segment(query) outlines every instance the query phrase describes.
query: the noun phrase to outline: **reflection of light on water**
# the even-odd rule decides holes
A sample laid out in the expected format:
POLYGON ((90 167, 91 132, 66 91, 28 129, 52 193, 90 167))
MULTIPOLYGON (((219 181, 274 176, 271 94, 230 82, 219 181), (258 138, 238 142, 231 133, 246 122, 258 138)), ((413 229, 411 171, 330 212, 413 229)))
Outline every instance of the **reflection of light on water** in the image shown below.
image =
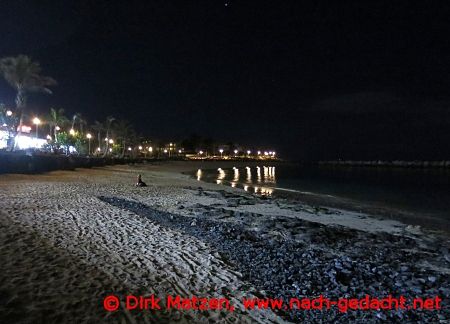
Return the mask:
POLYGON ((261 194, 264 195, 271 195, 273 193, 273 189, 272 188, 262 187, 261 190, 261 194))
POLYGON ((239 170, 237 168, 233 167, 234 172, 234 176, 233 180, 234 182, 238 182, 239 180, 239 170))
POLYGON ((264 181, 267 182, 269 177, 268 167, 264 166, 263 167, 264 177, 264 181))
POLYGON ((225 177, 226 176, 225 171, 220 168, 218 168, 219 175, 218 176, 217 181, 216 179, 217 184, 222 184, 223 181, 222 181, 225 177))
POLYGON ((275 167, 270 167, 268 168, 269 172, 269 181, 271 182, 275 182, 275 167))
POLYGON ((247 173, 247 182, 251 182, 252 175, 251 174, 251 169, 248 167, 246 167, 247 173))
POLYGON ((226 174, 225 173, 221 168, 218 169, 219 173, 218 180, 222 180, 224 179, 226 174))
MULTIPOLYGON (((216 180, 216 184, 225 184, 229 185, 234 188, 240 187, 242 185, 244 190, 248 192, 254 192, 254 194, 263 195, 267 195, 269 196, 273 194, 274 190, 272 187, 275 182, 275 167, 262 166, 262 167, 256 166, 256 178, 259 184, 258 186, 252 186, 252 171, 250 167, 246 167, 246 185, 239 182, 240 176, 239 168, 233 167, 233 179, 228 181, 225 180, 227 175, 224 169, 219 168, 217 169, 218 173, 216 180), (262 174, 263 172, 264 179, 262 179, 262 174), (264 184, 269 185, 265 188, 264 184)), ((197 180, 201 181, 199 180, 203 177, 201 168, 197 172, 197 180)))
POLYGON ((202 170, 200 169, 198 169, 196 176, 197 174, 197 180, 200 181, 201 179, 202 174, 202 170))
POLYGON ((269 167, 263 166, 264 178, 264 182, 267 183, 274 183, 276 182, 275 175, 275 167, 269 167))
POLYGON ((254 192, 255 194, 268 195, 272 195, 273 191, 273 189, 268 187, 254 187, 254 192))

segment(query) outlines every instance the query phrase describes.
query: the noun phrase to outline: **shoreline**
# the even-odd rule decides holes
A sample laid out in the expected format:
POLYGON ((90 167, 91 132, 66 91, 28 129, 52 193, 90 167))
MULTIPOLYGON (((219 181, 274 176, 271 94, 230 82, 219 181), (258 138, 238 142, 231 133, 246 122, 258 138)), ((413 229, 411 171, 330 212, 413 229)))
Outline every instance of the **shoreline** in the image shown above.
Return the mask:
MULTIPOLYGON (((347 198, 322 194, 318 194, 313 192, 309 193, 305 193, 298 190, 285 188, 267 187, 274 190, 271 196, 275 199, 281 200, 293 204, 302 203, 346 211, 361 213, 374 218, 399 221, 408 225, 415 226, 419 226, 425 230, 438 233, 440 232, 445 236, 450 236, 450 223, 432 214, 427 215, 419 212, 408 211, 393 207, 388 207, 375 204, 371 204, 347 198)), ((240 164, 229 162, 235 166, 241 167, 246 166, 258 166, 262 163, 257 163, 250 164, 245 162, 240 164)), ((194 169, 181 172, 194 179, 194 169)), ((220 164, 213 166, 203 170, 215 170, 215 167, 220 167, 220 164)), ((243 189, 243 183, 238 183, 237 188, 243 189)), ((215 182, 202 179, 201 182, 213 183, 215 182)), ((228 184, 224 187, 230 187, 228 184)), ((276 166, 281 164, 273 164, 276 166)))
POLYGON ((331 320, 345 322, 357 319, 377 320, 381 318, 425 322, 450 318, 449 310, 429 312, 358 312, 340 313, 336 310, 317 312, 293 312, 247 311, 242 308, 242 297, 271 296, 313 297, 322 293, 330 297, 400 294, 407 296, 441 296, 445 302, 450 294, 449 241, 395 221, 375 219, 362 214, 320 207, 315 209, 305 204, 280 203, 277 199, 258 197, 243 190, 197 181, 182 173, 197 168, 197 163, 171 163, 60 171, 37 175, 5 175, 0 178, 0 213, 4 235, 0 236, 0 261, 6 270, 1 273, 0 290, 8 296, 19 296, 8 300, 0 317, 9 323, 16 315, 28 320, 46 314, 47 321, 92 320, 98 315, 102 320, 131 320, 144 319, 156 321, 179 320, 186 322, 230 321, 272 323, 331 320), (108 314, 101 306, 101 298, 112 293, 123 297, 123 291, 137 295, 155 295, 163 297, 168 295, 226 297, 236 306, 236 312, 218 311, 190 312, 183 311, 152 313, 130 313, 123 309, 108 314), (36 274, 36 269, 46 269, 48 257, 62 252, 68 259, 60 258, 61 266, 46 276, 36 274), (30 313, 20 301, 24 294, 46 300, 46 304, 32 303, 34 311, 30 313), (70 318, 61 309, 74 309, 74 302, 90 311, 85 314, 70 313, 70 318), (100 275, 88 275, 78 268, 79 262, 95 269, 100 275), (149 187, 136 188, 133 183, 138 172, 149 187), (32 232, 36 240, 30 240, 22 231, 32 232), (72 299, 60 291, 74 292, 72 299), (18 254, 24 246, 29 246, 24 253, 18 254), (105 278, 101 284, 96 278, 105 278), (54 279, 64 277, 65 282, 54 279))

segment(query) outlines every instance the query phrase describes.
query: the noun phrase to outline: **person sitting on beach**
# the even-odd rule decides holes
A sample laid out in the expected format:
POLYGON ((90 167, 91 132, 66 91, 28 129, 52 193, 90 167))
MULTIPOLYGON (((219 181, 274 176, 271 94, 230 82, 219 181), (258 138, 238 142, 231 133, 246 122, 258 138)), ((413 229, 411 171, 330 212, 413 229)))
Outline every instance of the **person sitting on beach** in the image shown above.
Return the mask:
POLYGON ((136 186, 139 187, 145 187, 147 186, 145 182, 142 181, 140 173, 137 177, 137 181, 136 186))

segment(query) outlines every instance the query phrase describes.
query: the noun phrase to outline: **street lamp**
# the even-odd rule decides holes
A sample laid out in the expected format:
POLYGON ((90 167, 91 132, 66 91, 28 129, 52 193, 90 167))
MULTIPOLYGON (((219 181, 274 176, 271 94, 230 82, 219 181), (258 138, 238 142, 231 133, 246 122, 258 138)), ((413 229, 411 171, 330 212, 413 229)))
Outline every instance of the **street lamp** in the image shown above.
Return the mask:
POLYGON ((88 139, 88 155, 90 155, 91 149, 91 140, 92 136, 89 132, 86 136, 88 139))
POLYGON ((38 138, 38 127, 41 122, 39 118, 35 117, 33 120, 33 122, 36 126, 36 138, 38 138))
POLYGON ((247 150, 247 155, 250 155, 251 151, 249 150, 247 150))
POLYGON ((138 150, 142 150, 142 146, 137 147, 140 149, 138 150))
POLYGON ((74 136, 75 135, 75 131, 72 127, 69 132, 70 134, 70 135, 74 136))
POLYGON ((236 158, 238 151, 238 150, 235 149, 234 152, 236 158))
POLYGON ((223 149, 219 149, 220 155, 221 153, 221 159, 222 157, 224 149, 223 151, 223 149))
POLYGON ((114 143, 113 139, 109 139, 109 143, 112 144, 114 143))
POLYGON ((7 110, 6 115, 9 117, 13 115, 11 114, 13 114, 11 110, 7 110))

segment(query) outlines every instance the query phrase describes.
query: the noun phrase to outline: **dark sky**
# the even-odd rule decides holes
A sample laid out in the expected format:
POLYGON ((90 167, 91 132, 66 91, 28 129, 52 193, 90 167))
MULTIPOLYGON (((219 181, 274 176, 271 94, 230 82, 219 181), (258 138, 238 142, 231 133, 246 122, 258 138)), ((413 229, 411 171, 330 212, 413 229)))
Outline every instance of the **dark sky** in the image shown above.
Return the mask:
MULTIPOLYGON (((32 96, 29 107, 37 113, 47 112, 49 107, 64 108, 69 114, 80 112, 92 122, 110 115, 128 119, 146 136, 174 140, 196 133, 210 136, 220 141, 232 141, 253 146, 264 145, 274 147, 286 157, 306 159, 450 159, 450 3, 424 0, 420 7, 411 1, 214 1, 16 1, 0 2, 0 56, 26 54, 40 62, 46 75, 54 77, 59 83, 52 96, 32 96)), ((14 91, 2 80, 0 84, 0 102, 13 105, 14 91)))

